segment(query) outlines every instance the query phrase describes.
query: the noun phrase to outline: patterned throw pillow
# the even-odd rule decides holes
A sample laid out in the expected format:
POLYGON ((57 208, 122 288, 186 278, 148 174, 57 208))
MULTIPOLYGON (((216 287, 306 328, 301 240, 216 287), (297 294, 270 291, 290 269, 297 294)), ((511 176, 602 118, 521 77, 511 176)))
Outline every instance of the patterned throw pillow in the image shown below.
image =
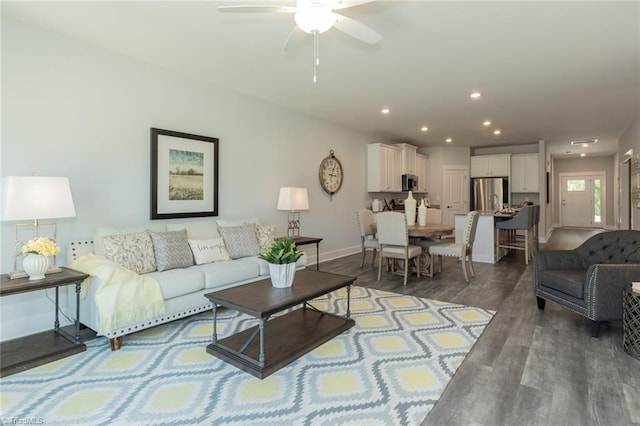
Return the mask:
POLYGON ((138 274, 145 274, 156 270, 156 264, 152 242, 148 232, 140 232, 138 233, 119 235, 113 235, 102 237, 102 242, 105 249, 105 254, 108 259, 138 274))
POLYGON ((275 225, 256 225, 256 236, 258 241, 260 253, 262 253, 268 249, 274 242, 275 238, 275 225))
POLYGON ((231 259, 225 246, 223 238, 213 238, 215 239, 201 240, 195 240, 189 239, 188 242, 193 254, 195 261, 198 265, 220 261, 227 261, 231 259))
POLYGON ((156 232, 149 231, 153 244, 157 268, 158 271, 187 267, 194 264, 193 256, 188 243, 187 235, 187 231, 185 229, 178 231, 156 232))
POLYGON ((255 224, 246 224, 241 226, 224 227, 220 227, 219 231, 223 238, 228 252, 231 259, 235 259, 243 257, 254 256, 258 255, 260 251, 256 235, 256 231, 255 224))

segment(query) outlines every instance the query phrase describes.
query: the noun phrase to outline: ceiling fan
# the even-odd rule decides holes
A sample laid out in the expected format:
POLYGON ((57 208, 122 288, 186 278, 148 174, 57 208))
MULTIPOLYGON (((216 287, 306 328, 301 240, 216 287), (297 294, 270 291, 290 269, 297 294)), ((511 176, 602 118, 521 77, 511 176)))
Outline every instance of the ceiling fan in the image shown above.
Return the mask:
POLYGON ((371 2, 376 0, 296 0, 296 6, 254 5, 218 6, 217 11, 227 13, 293 13, 296 25, 287 39, 287 44, 295 32, 299 29, 314 36, 314 69, 313 82, 317 82, 317 67, 319 63, 319 46, 318 35, 334 27, 348 35, 366 43, 373 44, 377 43, 381 37, 376 31, 356 20, 334 12, 334 10, 339 10, 371 2))

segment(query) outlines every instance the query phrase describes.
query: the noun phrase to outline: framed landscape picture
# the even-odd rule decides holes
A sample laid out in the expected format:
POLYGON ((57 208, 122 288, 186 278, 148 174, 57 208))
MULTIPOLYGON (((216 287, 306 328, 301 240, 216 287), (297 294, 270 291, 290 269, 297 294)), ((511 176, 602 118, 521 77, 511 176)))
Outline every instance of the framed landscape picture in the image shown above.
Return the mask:
POLYGON ((219 142, 217 138, 202 136, 155 128, 151 128, 151 219, 163 219, 214 216, 218 216, 218 160, 219 142))

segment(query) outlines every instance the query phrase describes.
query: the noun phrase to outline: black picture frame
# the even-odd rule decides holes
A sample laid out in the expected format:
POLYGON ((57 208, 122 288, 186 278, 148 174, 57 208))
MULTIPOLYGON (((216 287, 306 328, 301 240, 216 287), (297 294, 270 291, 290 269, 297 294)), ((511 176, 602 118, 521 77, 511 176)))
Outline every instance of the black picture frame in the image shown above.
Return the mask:
POLYGON ((550 172, 546 172, 546 203, 549 204, 550 202, 550 172))
POLYGON ((219 146, 219 140, 215 138, 156 128, 151 128, 151 219, 167 219, 197 217, 218 216, 219 146))

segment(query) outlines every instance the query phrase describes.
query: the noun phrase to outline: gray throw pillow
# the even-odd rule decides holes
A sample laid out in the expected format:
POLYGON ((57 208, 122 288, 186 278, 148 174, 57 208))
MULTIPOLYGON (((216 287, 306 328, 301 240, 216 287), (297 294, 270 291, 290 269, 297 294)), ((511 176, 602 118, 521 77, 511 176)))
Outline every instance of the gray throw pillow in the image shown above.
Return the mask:
POLYGON ((224 240, 229 256, 233 259, 258 255, 260 251, 256 234, 256 229, 255 224, 246 224, 241 226, 219 227, 218 229, 224 240))
POLYGON ((162 271, 172 269, 187 267, 194 264, 193 256, 188 242, 187 231, 185 229, 178 231, 156 232, 149 231, 153 244, 157 270, 162 271))

